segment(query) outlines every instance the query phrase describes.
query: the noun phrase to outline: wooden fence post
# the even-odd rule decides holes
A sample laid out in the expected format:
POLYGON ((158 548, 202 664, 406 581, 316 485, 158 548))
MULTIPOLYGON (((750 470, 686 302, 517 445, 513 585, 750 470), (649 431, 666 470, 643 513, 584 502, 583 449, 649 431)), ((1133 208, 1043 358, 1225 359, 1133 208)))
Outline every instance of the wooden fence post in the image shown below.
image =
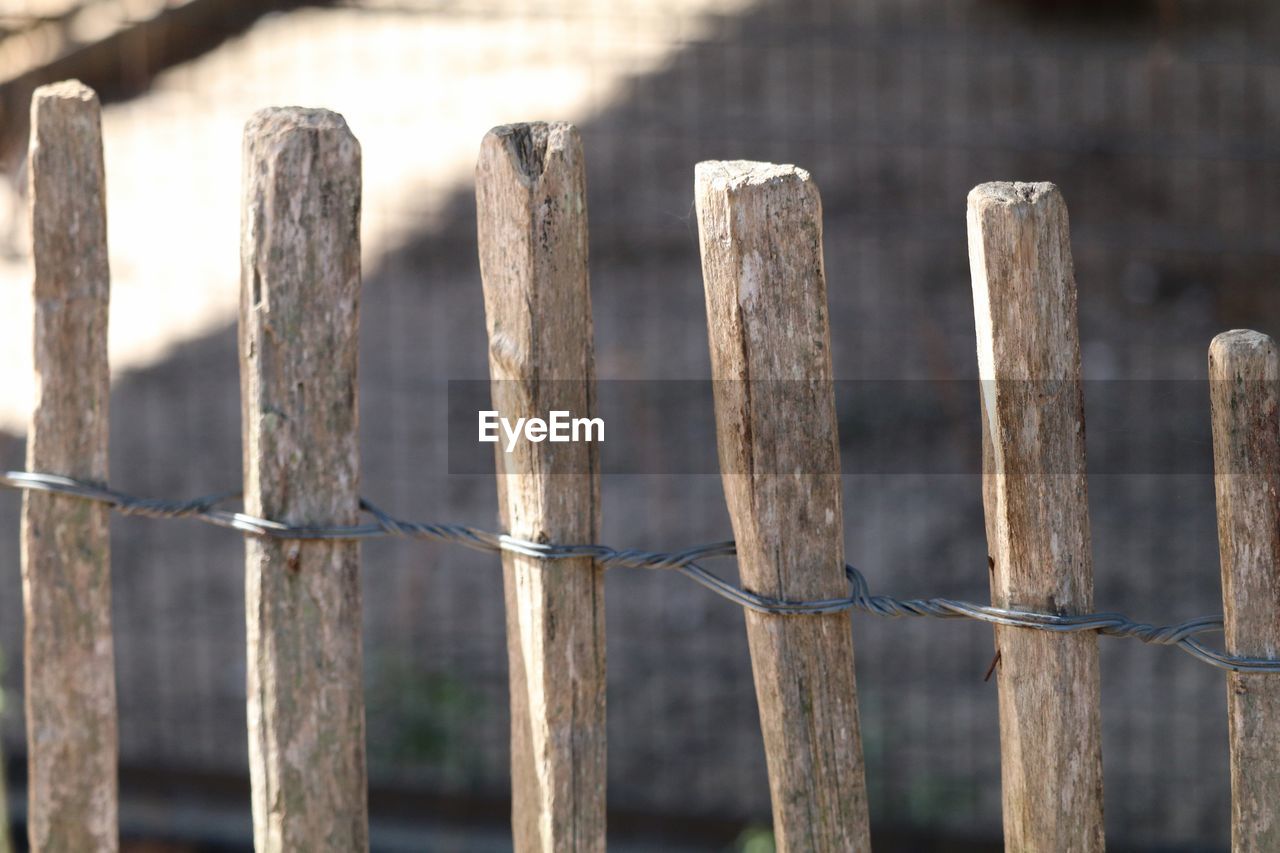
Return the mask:
MULTIPOLYGON (((28 832, 32 851, 109 851, 117 849, 117 715, 112 632, 108 507, 71 497, 24 492, 21 541, 25 620, 25 701, 28 744, 28 832)), ((34 270, 34 359, 37 394, 27 439, 27 470, 69 476, 103 484, 107 483, 109 377, 107 339, 109 280, 100 108, 96 93, 77 81, 37 88, 32 100, 29 170, 34 270)))
MULTIPOLYGON (((361 200, 360 147, 341 116, 327 111, 288 108, 259 111, 246 125, 244 139, 240 339, 245 509, 249 514, 299 525, 351 525, 358 521, 357 341, 360 276, 359 216, 361 200)), ((368 849, 358 543, 351 541, 298 541, 250 537, 246 541, 249 749, 256 850, 360 851, 368 849)))
MULTIPOLYGON (((1208 350, 1217 505, 1227 652, 1234 655, 1275 658, 1280 655, 1280 399, 1280 362, 1273 339, 1257 332, 1236 330, 1216 336, 1208 350)), ((1228 701, 1232 795, 1233 851, 1273 851, 1280 848, 1280 682, 1274 674, 1228 674, 1228 701)))
MULTIPOLYGON (((998 607, 1070 614, 1092 610, 1093 585, 1075 285, 1065 202, 1053 184, 993 183, 977 186, 968 197, 968 227, 984 431, 984 500, 987 524, 992 602, 998 607)), ((1010 851, 1090 851, 1104 849, 1097 634, 1053 634, 1026 628, 996 627, 1005 843, 1010 851)))
MULTIPOLYGON (((844 572, 840 462, 832 380, 820 201, 817 188, 803 169, 761 163, 712 161, 697 164, 695 186, 709 331, 720 464, 744 587, 763 596, 786 599, 840 598, 849 594, 844 572)), ((779 850, 868 850, 870 845, 864 771, 859 730, 850 614, 791 616, 748 612, 746 620, 771 787, 775 835, 779 850)))
MULTIPOLYGON (((570 411, 574 417, 593 417, 595 391, 592 323, 587 264, 587 227, 584 162, 578 131, 568 123, 534 123, 496 127, 483 139, 476 172, 479 253, 487 320, 493 408, 503 417, 547 416, 552 410, 570 411)), ((605 846, 606 729, 603 572, 592 558, 578 558, 549 562, 503 553, 510 674, 513 830, 516 851, 603 851, 605 846)), ((600 512, 597 452, 595 443, 520 443, 508 454, 500 442, 495 452, 499 503, 504 528, 520 538, 563 543, 597 542, 600 512)))

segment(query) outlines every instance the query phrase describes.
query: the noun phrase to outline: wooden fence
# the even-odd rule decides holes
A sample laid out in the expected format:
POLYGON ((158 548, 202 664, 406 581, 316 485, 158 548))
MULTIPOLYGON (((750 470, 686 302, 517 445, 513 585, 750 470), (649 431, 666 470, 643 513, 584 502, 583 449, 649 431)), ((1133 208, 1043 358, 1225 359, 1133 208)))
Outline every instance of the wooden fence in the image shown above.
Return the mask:
MULTIPOLYGON (((745 588, 776 599, 833 599, 846 595, 839 465, 819 193, 808 173, 793 166, 710 161, 696 167, 695 184, 713 374, 715 401, 721 469, 745 588), (750 388, 775 380, 790 382, 786 404, 750 388)), ((245 512, 295 525, 353 525, 360 511, 356 363, 360 281, 361 148, 340 115, 294 108, 265 110, 248 121, 244 141, 240 338, 245 512)), ((978 347, 991 599, 999 607, 1066 614, 1090 612, 1093 602, 1076 296, 1065 203, 1051 184, 980 185, 969 196, 968 221, 978 347)), ((255 844, 260 851, 368 849, 358 544, 246 536, 248 727, 255 844)), ((116 716, 106 507, 70 496, 26 492, 22 513, 29 839, 36 851, 114 850, 117 846, 116 716)), ((495 409, 509 419, 563 409, 590 416, 595 398, 583 150, 572 125, 536 123, 495 128, 483 139, 476 176, 479 245, 495 409)), ((28 470, 107 483, 107 324, 109 283, 99 106, 93 91, 72 82, 41 88, 33 97, 29 173, 33 227, 36 399, 28 440, 28 470)), ((602 850, 605 845, 605 646, 602 567, 590 555, 546 562, 508 551, 503 558, 508 631, 514 839, 520 851, 602 850)), ((871 847, 848 610, 818 615, 746 614, 779 849, 844 851, 871 847)), ((1008 850, 1099 850, 1104 846, 1097 633, 1057 634, 1020 627, 997 627, 1004 824, 1008 850)), ((1238 330, 1216 337, 1210 349, 1211 398, 1228 652, 1274 658, 1280 650, 1280 428, 1280 362, 1271 339, 1238 330)), ((523 443, 496 456, 499 503, 506 531, 536 542, 594 542, 601 521, 595 444, 523 443)), ((1275 754, 1280 746, 1280 679, 1264 674, 1229 675, 1234 840, 1237 850, 1280 850, 1275 754)))

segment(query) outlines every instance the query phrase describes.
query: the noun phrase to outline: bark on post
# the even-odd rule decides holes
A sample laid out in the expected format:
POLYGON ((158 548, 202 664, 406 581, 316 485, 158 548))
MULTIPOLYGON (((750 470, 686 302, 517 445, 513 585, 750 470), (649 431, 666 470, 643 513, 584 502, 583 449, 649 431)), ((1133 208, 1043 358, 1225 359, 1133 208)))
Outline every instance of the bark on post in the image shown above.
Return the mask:
MULTIPOLYGON (((806 172, 793 166, 740 162, 702 162, 696 169, 696 196, 711 352, 720 465, 744 586, 757 594, 784 599, 841 598, 849 593, 844 571, 839 447, 833 393, 819 192, 806 172)), ((789 617, 747 611, 746 620, 770 779, 775 835, 780 850, 868 850, 869 844, 867 805, 854 674, 854 651, 849 613, 789 617)))
MULTIPOLYGON (((297 525, 352 525, 358 517, 357 338, 360 279, 361 148, 341 116, 327 111, 291 108, 260 111, 245 125, 244 148, 240 337, 245 507, 248 513, 297 525)), ((368 849, 358 544, 351 541, 303 541, 250 538, 246 542, 249 749, 256 850, 358 851, 368 849)))
MULTIPOLYGON (((496 127, 483 140, 476 173, 479 252, 487 320, 493 408, 506 418, 547 415, 552 410, 570 411, 575 418, 594 416, 594 356, 587 260, 585 173, 580 139, 573 125, 536 123, 496 127)), ((605 654, 603 572, 590 557, 547 562, 507 553, 503 555, 510 675, 513 831, 517 851, 603 851, 605 846, 605 654)), ((498 444, 496 462, 499 503, 504 528, 516 536, 539 541, 579 543, 596 542, 600 516, 597 453, 595 443, 521 443, 509 454, 498 444)))
MULTIPOLYGON (((968 226, 984 430, 984 492, 994 606, 1075 614, 1092 610, 1093 582, 1085 464, 1084 420, 1074 279, 1065 202, 1053 184, 992 183, 975 188, 968 198, 968 226)), ((1052 634, 1024 628, 996 627, 1001 738, 1005 846, 1010 851, 1090 851, 1103 849, 1099 684, 1096 634, 1052 634)))
MULTIPOLYGON (((1255 331, 1235 330, 1217 336, 1208 349, 1217 505, 1227 652, 1239 656, 1280 658, 1280 424, 1280 362, 1273 339, 1255 331)), ((1234 851, 1271 851, 1280 849, 1280 732, 1280 681, 1272 674, 1230 673, 1227 678, 1232 799, 1232 842, 1234 851)))
MULTIPOLYGON (((25 619, 25 699, 28 746, 28 834, 33 851, 108 851, 117 849, 117 714, 112 636, 108 508, 71 497, 24 492, 21 542, 25 619)), ((29 170, 34 269, 34 359, 37 394, 27 440, 27 470, 63 475, 105 484, 108 474, 108 421, 109 377, 107 345, 109 286, 103 159, 98 98, 90 88, 73 80, 36 89, 32 102, 29 170)))

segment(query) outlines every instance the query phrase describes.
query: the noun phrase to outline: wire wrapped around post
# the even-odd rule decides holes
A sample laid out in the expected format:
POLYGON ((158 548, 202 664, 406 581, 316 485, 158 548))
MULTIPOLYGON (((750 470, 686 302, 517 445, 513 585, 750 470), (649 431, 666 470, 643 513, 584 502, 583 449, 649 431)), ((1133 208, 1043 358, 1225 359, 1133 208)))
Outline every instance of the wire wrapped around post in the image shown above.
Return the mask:
POLYGON ((360 508, 374 520, 368 524, 326 527, 291 525, 219 507, 240 493, 228 492, 187 500, 141 498, 67 477, 24 471, 0 472, 0 487, 16 490, 51 492, 105 504, 123 515, 159 519, 187 518, 261 537, 304 540, 324 539, 357 540, 391 537, 440 542, 487 552, 509 551, 544 560, 590 555, 604 568, 677 571, 717 595, 749 610, 798 616, 852 610, 889 618, 918 617, 971 620, 1058 633, 1095 632, 1104 636, 1136 639, 1148 644, 1174 646, 1198 660, 1227 672, 1280 673, 1280 659, 1230 655, 1207 647, 1196 639, 1199 635, 1222 632, 1222 616, 1205 616, 1166 626, 1145 623, 1116 612, 1099 612, 1065 616, 1051 613, 1007 609, 944 597, 905 599, 871 592, 863 573, 849 564, 845 568, 851 591, 847 597, 807 601, 778 600, 752 593, 720 578, 700 565, 703 560, 736 556, 735 542, 721 541, 672 552, 620 549, 601 544, 540 543, 464 525, 409 521, 396 518, 363 499, 360 508))

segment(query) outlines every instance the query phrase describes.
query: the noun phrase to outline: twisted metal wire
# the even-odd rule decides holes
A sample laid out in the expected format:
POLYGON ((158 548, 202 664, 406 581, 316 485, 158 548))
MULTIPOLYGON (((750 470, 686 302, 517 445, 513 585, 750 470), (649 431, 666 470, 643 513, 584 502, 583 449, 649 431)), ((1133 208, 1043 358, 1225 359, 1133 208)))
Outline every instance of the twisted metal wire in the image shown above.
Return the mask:
POLYGON ((487 552, 509 552, 542 561, 589 556, 603 567, 661 570, 675 570, 731 602, 756 612, 788 615, 829 613, 856 610, 892 618, 905 617, 964 618, 993 624, 1059 633, 1096 632, 1106 636, 1135 638, 1145 643, 1174 646, 1217 669, 1238 672, 1280 672, 1280 660, 1229 655, 1204 646, 1195 636, 1223 630, 1222 616, 1207 616, 1168 626, 1147 625, 1115 612, 1068 615, 1009 609, 946 598, 906 599, 871 594, 865 577, 853 565, 845 565, 851 595, 832 599, 793 601, 765 597, 741 588, 704 569, 699 561, 737 554, 733 541, 716 542, 670 553, 614 548, 605 545, 542 543, 461 525, 414 522, 397 519, 362 498, 359 506, 374 522, 352 526, 295 526, 218 507, 240 494, 234 491, 185 501, 140 498, 73 478, 39 473, 10 471, 0 474, 0 486, 21 490, 57 494, 106 504, 124 515, 154 518, 190 518, 255 536, 299 540, 359 540, 390 536, 445 542, 487 552))

